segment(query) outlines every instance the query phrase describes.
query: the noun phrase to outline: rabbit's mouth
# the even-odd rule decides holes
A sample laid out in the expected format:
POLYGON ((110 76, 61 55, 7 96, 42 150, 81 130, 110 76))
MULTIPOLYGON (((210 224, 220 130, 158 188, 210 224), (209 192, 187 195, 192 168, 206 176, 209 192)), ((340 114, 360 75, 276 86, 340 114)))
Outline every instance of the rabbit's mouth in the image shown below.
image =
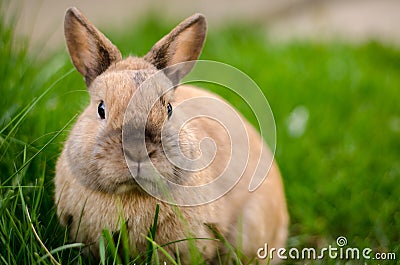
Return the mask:
POLYGON ((133 180, 128 180, 117 184, 116 186, 115 193, 118 194, 126 193, 131 191, 137 188, 138 186, 136 182, 132 179, 133 180))
MULTIPOLYGON (((130 179, 116 183, 113 193, 120 194, 128 193, 134 191, 138 191, 143 192, 143 188, 138 183, 136 179, 131 176, 130 179)), ((144 178, 143 178, 139 181, 142 183, 148 182, 149 183, 145 186, 149 185, 152 185, 151 182, 144 178)))
POLYGON ((158 166, 150 160, 142 162, 129 161, 128 165, 131 177, 130 179, 119 183, 117 190, 117 193, 131 191, 135 189, 135 188, 150 195, 159 195, 160 192, 172 192, 170 182, 177 183, 174 168, 166 165, 158 166))

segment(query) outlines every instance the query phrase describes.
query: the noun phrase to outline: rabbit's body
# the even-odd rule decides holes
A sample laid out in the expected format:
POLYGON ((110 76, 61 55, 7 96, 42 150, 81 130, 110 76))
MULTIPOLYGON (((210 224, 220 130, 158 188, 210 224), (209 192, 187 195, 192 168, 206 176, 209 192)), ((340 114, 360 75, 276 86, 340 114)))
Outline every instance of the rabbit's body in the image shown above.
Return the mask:
MULTIPOLYGON (((180 171, 169 163, 160 145, 159 127, 167 118, 166 106, 174 108, 189 100, 199 98, 210 98, 225 103, 220 97, 201 89, 184 85, 160 95, 161 101, 156 103, 146 119, 146 146, 150 159, 144 162, 141 152, 133 150, 129 155, 137 165, 137 175, 146 178, 147 167, 150 160, 164 176, 173 176, 180 183, 186 185, 200 185, 210 182, 222 173, 231 156, 231 144, 238 148, 249 149, 248 163, 241 179, 231 191, 215 201, 199 206, 176 207, 153 198, 137 185, 126 162, 122 145, 122 136, 125 112, 132 97, 143 82, 158 70, 174 63, 197 59, 204 39, 205 23, 203 16, 192 16, 159 42, 153 48, 144 58, 130 57, 122 61, 119 51, 76 9, 70 9, 66 16, 66 35, 68 47, 75 66, 85 77, 91 96, 91 103, 81 115, 72 130, 57 164, 55 184, 58 213, 62 224, 70 226, 71 237, 79 242, 94 243, 89 250, 95 256, 99 255, 98 241, 104 228, 117 233, 124 221, 128 232, 131 255, 144 254, 149 243, 145 237, 153 224, 156 205, 160 204, 156 233, 156 242, 161 245, 190 237, 203 238, 215 238, 215 232, 219 233, 233 245, 237 247, 249 258, 256 257, 257 249, 267 244, 271 247, 283 247, 287 236, 288 217, 282 182, 277 165, 273 163, 266 179, 256 191, 248 192, 248 186, 259 162, 271 160, 271 155, 256 130, 242 118, 249 140, 231 143, 227 130, 215 121, 205 118, 196 118, 184 124, 179 133, 179 142, 185 155, 194 158, 200 154, 197 148, 203 139, 213 138, 216 148, 215 158, 207 168, 193 172, 180 171)), ((216 259, 218 247, 220 253, 224 252, 223 245, 214 240, 198 240, 196 244, 206 260, 216 259)), ((182 241, 165 247, 173 255, 178 245, 180 258, 183 263, 190 261, 189 241, 182 241)), ((147 107, 145 90, 141 99, 136 103, 137 109, 125 117, 133 125, 142 123, 140 109, 147 107)), ((188 109, 186 114, 196 116, 200 109, 188 109)), ((177 144, 171 140, 164 145, 171 148, 177 144)), ((167 122, 174 123, 173 115, 167 122)), ((201 195, 194 193, 194 197, 201 195)))

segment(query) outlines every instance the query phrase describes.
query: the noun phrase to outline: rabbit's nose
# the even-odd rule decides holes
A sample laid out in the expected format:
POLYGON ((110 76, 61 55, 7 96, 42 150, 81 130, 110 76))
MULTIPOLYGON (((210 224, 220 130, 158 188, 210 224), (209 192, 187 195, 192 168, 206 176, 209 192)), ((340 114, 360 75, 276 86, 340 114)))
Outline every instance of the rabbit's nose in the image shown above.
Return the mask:
POLYGON ((126 125, 123 129, 122 134, 122 145, 124 154, 127 161, 138 162, 142 162, 148 160, 148 156, 146 147, 144 129, 138 129, 131 125, 131 126, 126 125))
POLYGON ((146 179, 150 180, 154 178, 157 174, 158 176, 158 171, 153 164, 149 161, 142 162, 138 162, 130 161, 129 163, 128 161, 129 170, 133 178, 140 181, 140 179, 146 179))
POLYGON ((149 161, 150 157, 146 149, 145 144, 138 143, 136 144, 131 144, 131 146, 127 147, 124 148, 124 154, 128 163, 132 162, 133 163, 138 163, 145 162, 149 161))

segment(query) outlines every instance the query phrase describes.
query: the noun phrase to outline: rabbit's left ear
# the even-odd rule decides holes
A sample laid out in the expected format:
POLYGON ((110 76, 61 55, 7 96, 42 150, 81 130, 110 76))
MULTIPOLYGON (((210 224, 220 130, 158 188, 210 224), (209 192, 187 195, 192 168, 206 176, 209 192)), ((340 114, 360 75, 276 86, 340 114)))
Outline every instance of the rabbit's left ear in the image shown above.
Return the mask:
POLYGON ((65 17, 64 27, 66 42, 72 61, 76 68, 84 77, 88 87, 95 78, 102 73, 113 63, 122 59, 122 56, 119 50, 76 8, 72 7, 67 10, 65 17))
MULTIPOLYGON (((153 64, 160 70, 178 63, 197 60, 201 52, 206 36, 206 18, 201 14, 195 14, 182 22, 169 33, 156 43, 152 48, 144 57, 145 60, 153 64)), ((176 82, 181 79, 193 69, 194 62, 190 63, 187 63, 171 71, 176 82)))

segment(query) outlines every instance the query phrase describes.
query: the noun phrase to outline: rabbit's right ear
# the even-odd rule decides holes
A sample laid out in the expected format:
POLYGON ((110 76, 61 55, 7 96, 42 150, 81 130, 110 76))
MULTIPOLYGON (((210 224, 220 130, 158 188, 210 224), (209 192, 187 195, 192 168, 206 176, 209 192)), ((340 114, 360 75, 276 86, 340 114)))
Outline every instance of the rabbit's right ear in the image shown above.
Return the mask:
POLYGON ((96 77, 102 73, 113 63, 122 59, 122 56, 119 50, 75 7, 72 7, 67 10, 65 17, 64 28, 66 41, 69 53, 73 63, 78 71, 84 76, 86 84, 89 87, 91 83, 96 77))
POLYGON ((178 67, 169 68, 168 75, 172 80, 175 83, 183 78, 183 77, 190 72, 194 65, 194 60, 197 60, 202 50, 206 35, 206 18, 201 14, 195 14, 186 19, 177 26, 168 34, 158 41, 144 57, 145 60, 153 64, 156 68, 160 70, 176 64, 178 67), (184 62, 189 62, 185 64, 179 64, 184 62))

